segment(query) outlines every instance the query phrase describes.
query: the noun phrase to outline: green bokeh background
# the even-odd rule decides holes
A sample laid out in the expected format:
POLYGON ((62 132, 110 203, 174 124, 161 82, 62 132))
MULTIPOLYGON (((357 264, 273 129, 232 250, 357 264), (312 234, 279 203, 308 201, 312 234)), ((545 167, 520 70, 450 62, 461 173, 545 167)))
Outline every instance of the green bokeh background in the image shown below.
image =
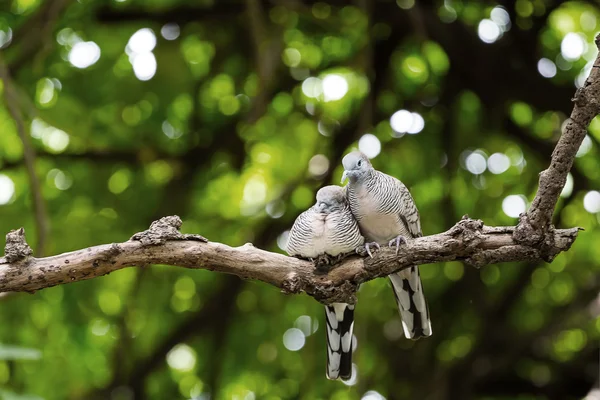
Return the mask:
MULTIPOLYGON (((384 0, 335 1, 25 0, 0 1, 0 54, 10 71, 27 131, 37 155, 36 165, 50 226, 45 256, 105 243, 124 241, 159 217, 176 214, 184 220, 182 231, 234 246, 249 242, 277 253, 295 217, 312 204, 317 188, 340 181, 342 156, 362 140, 362 149, 382 148, 373 160, 375 167, 402 180, 410 189, 419 208, 425 235, 447 230, 465 213, 490 225, 514 225, 518 220, 502 205, 508 195, 517 204, 533 200, 539 172, 544 169, 571 109, 570 99, 592 67, 597 51, 592 39, 600 29, 600 10, 592 1, 524 0, 495 2, 384 0), (156 73, 148 80, 137 79, 128 42, 134 33, 147 27, 155 36, 156 73), (416 135, 395 132, 389 118, 402 108, 420 114, 426 124, 416 135), (94 41, 101 56, 85 69, 73 66, 74 47, 94 41), (477 162, 498 152, 511 160, 505 172, 477 171, 477 162), (348 84, 341 98, 331 101, 325 81, 335 74, 348 84), (180 32, 174 40, 166 40, 162 32, 180 32)), ((388 280, 380 279, 361 286, 355 324, 357 380, 351 385, 325 380, 325 336, 322 306, 307 296, 285 296, 272 286, 206 271, 160 266, 125 269, 97 279, 0 298, 0 399, 381 399, 428 399, 583 399, 598 381, 600 218, 600 119, 592 122, 555 213, 557 227, 585 227, 572 248, 550 264, 515 263, 485 266, 480 271, 457 262, 421 266, 421 273, 432 316, 434 336, 414 343, 404 339, 388 280), (293 327, 304 332, 305 344, 296 352, 284 347, 283 335, 293 327)), ((37 249, 35 219, 21 141, 5 103, 0 108, 0 233, 24 226, 30 244, 37 249)))

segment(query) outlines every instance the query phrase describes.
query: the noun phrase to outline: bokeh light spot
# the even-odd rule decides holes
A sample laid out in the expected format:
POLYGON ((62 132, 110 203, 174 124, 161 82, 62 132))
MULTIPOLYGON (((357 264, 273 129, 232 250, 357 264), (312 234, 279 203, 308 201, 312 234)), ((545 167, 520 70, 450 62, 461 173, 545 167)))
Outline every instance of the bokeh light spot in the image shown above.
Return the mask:
POLYGON ((590 191, 584 196, 583 203, 585 210, 589 212, 590 213, 596 213, 600 212, 600 192, 593 190, 594 191, 590 191))
POLYGON ((277 199, 268 203, 265 207, 265 209, 267 213, 271 218, 276 219, 282 217, 284 214, 286 209, 285 202, 284 203, 281 199, 277 199))
POLYGON ((50 128, 45 131, 42 137, 42 141, 46 147, 48 147, 51 151, 55 153, 59 153, 65 150, 69 143, 69 135, 65 132, 59 129, 54 128, 50 128))
POLYGON ((312 77, 308 77, 303 81, 302 86, 302 92, 308 97, 312 98, 316 98, 320 96, 323 92, 323 88, 321 80, 318 78, 312 77))
POLYGON ((574 186, 574 182, 573 177, 571 173, 568 173, 565 185, 562 190, 560 196, 564 198, 567 198, 571 196, 573 189, 574 186))
POLYGON ((84 69, 94 64, 99 60, 101 53, 99 46, 95 43, 91 41, 87 42, 79 42, 74 45, 71 49, 68 55, 68 59, 71 64, 75 67, 80 69, 84 69))
POLYGON ((15 187, 14 183, 11 178, 3 174, 0 174, 0 205, 6 204, 10 201, 13 196, 15 191, 15 187))
POLYGON ((591 138, 587 135, 586 135, 583 140, 576 154, 576 157, 581 157, 587 154, 591 149, 593 144, 591 138))
POLYGON ((314 333, 318 330, 318 320, 307 315, 303 315, 298 317, 294 323, 294 327, 300 329, 306 337, 307 337, 314 333))
POLYGON ((425 122, 422 116, 418 113, 402 109, 395 112, 390 118, 390 125, 392 128, 398 135, 392 135, 395 137, 401 137, 405 133, 416 134, 422 131, 425 125, 425 122))
POLYGON ((378 138, 374 134, 367 133, 360 138, 358 143, 358 147, 360 151, 364 153, 367 157, 371 159, 376 157, 380 153, 381 149, 381 144, 378 138))
POLYGON ((547 78, 551 78, 555 76, 557 72, 557 68, 554 62, 549 59, 545 58, 541 58, 538 62, 537 66, 538 70, 538 71, 543 77, 547 78))
POLYGON ((571 32, 566 34, 561 43, 561 53, 564 58, 568 61, 575 61, 579 59, 583 54, 586 50, 586 44, 582 36, 576 33, 571 32))
POLYGON ((140 53, 133 56, 132 64, 135 76, 142 81, 146 81, 151 79, 155 75, 157 68, 157 63, 154 54, 150 52, 140 53))
POLYGON ((290 67, 296 67, 300 64, 301 60, 301 53, 295 48, 286 48, 283 53, 283 59, 284 63, 290 67))
POLYGON ((168 23, 164 25, 163 25, 161 29, 161 36, 167 40, 174 40, 178 38, 180 34, 180 28, 178 24, 176 23, 168 23))
POLYGON ((327 157, 321 154, 317 154, 310 159, 308 168, 309 172, 312 176, 317 178, 322 176, 326 174, 329 168, 329 161, 327 157))
POLYGON ((494 43, 500 37, 501 33, 500 27, 492 20, 488 19, 484 19, 479 22, 478 28, 478 34, 480 39, 485 43, 494 43))
POLYGON ((488 158, 487 162, 487 166, 490 171, 494 174, 500 174, 508 170, 510 166, 510 161, 509 157, 502 153, 494 153, 488 158))
POLYGON ((53 182, 56 188, 60 190, 66 190, 70 188, 73 182, 71 178, 62 171, 58 169, 51 169, 47 175, 47 179, 53 182))
POLYGON ((280 249, 284 251, 286 251, 289 235, 290 231, 288 230, 286 230, 279 235, 277 239, 277 244, 280 249))
POLYGON ((151 52, 155 48, 156 44, 156 37, 153 31, 149 28, 142 28, 135 32, 130 38, 127 45, 130 51, 134 53, 144 53, 151 52))
POLYGON ((303 333, 300 329, 296 328, 290 328, 284 333, 283 338, 283 343, 286 348, 291 351, 298 351, 304 346, 305 342, 305 337, 303 333))
POLYGON ((354 386, 358 381, 358 369, 356 365, 356 364, 353 363, 352 365, 351 378, 345 381, 343 381, 341 382, 347 386, 354 386))
POLYGON ((348 83, 345 78, 340 75, 335 74, 331 74, 324 77, 322 83, 322 88, 325 102, 339 100, 343 98, 347 93, 349 88, 348 83))
POLYGON ((168 365, 173 369, 178 370, 184 372, 190 371, 194 369, 196 362, 196 355, 194 351, 190 346, 183 344, 179 344, 175 346, 168 352, 166 357, 168 365))
POLYGON ((407 133, 412 134, 416 134, 422 131, 425 125, 425 122, 423 118, 419 113, 415 112, 411 113, 412 118, 412 122, 411 125, 407 131, 407 133))
POLYGON ((491 20, 499 26, 504 30, 507 30, 511 23, 510 17, 507 11, 501 6, 497 6, 492 9, 490 16, 491 20))
POLYGON ((521 213, 525 212, 526 208, 526 198, 521 195, 510 195, 505 197, 502 203, 502 209, 504 213, 508 216, 512 218, 517 218, 521 213))
POLYGON ((386 398, 375 390, 370 390, 366 392, 365 393, 361 398, 361 400, 386 400, 386 398))
POLYGON ((11 27, 6 30, 0 30, 0 48, 4 48, 9 46, 12 40, 13 34, 11 27))
POLYGON ((465 164, 468 171, 475 175, 481 174, 486 171, 487 166, 487 162, 483 152, 479 151, 474 151, 467 156, 465 160, 465 164))

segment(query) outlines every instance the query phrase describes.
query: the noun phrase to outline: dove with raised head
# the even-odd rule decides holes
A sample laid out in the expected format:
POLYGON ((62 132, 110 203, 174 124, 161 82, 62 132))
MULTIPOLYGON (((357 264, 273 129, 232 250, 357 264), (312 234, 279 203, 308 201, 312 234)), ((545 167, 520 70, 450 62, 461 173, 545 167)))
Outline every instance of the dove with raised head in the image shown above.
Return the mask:
MULTIPOLYGON (((397 253, 399 245, 408 239, 422 236, 419 213, 411 194, 400 180, 374 169, 368 157, 360 151, 348 153, 342 160, 344 171, 341 182, 349 181, 345 188, 349 205, 354 216, 365 239, 367 252, 371 255, 371 247, 382 245, 395 246, 397 253)), ((411 267, 389 275, 399 309, 405 336, 411 340, 432 335, 432 331, 428 308, 417 265, 411 267)))

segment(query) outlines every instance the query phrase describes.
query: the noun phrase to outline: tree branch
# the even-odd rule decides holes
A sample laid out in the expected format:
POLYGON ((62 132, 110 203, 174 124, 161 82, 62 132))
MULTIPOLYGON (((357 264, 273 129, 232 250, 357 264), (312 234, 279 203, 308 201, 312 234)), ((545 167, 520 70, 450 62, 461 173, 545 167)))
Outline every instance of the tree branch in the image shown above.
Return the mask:
POLYGON ((17 132, 23 144, 23 154, 29 180, 34 209, 37 236, 36 251, 37 256, 43 255, 48 231, 48 220, 45 203, 42 195, 40 182, 35 170, 35 163, 36 157, 35 152, 31 144, 29 134, 26 127, 18 105, 18 96, 14 86, 7 66, 4 61, 3 57, 0 56, 0 79, 4 84, 4 96, 6 106, 16 126, 17 132))
MULTIPOLYGON (((557 201, 566 181, 567 176, 572 166, 577 152, 587 132, 587 128, 594 117, 600 114, 600 53, 599 53, 590 74, 582 87, 577 90, 573 99, 574 107, 569 120, 552 154, 550 166, 540 174, 538 190, 530 208, 526 214, 522 216, 515 232, 515 239, 520 243, 526 243, 530 245, 540 244, 545 247, 547 241, 543 242, 546 237, 546 233, 552 231, 552 218, 557 201)), ((600 49, 600 34, 595 40, 596 46, 600 49)))
POLYGON ((553 247, 544 247, 545 254, 537 248, 516 244, 512 238, 514 227, 487 227, 479 220, 473 220, 465 217, 446 232, 413 240, 401 248, 397 255, 392 248, 382 248, 374 258, 349 257, 326 273, 316 269, 313 263, 303 260, 261 250, 249 244, 234 248, 220 243, 210 242, 198 235, 183 235, 178 231, 182 221, 177 215, 156 220, 147 231, 136 234, 127 242, 102 245, 46 258, 32 258, 28 253, 23 234, 8 233, 12 237, 6 248, 6 257, 0 259, 0 292, 11 291, 34 291, 64 283, 79 281, 101 276, 125 267, 152 264, 162 264, 192 268, 205 269, 237 275, 242 278, 259 280, 281 288, 283 292, 292 294, 304 292, 324 303, 339 302, 353 302, 356 289, 359 284, 379 277, 383 277, 412 265, 458 260, 462 260, 476 267, 494 263, 553 258, 557 254, 570 248, 578 233, 578 228, 553 231, 553 247))
POLYGON ((34 15, 27 20, 18 30, 15 35, 15 38, 19 38, 15 46, 12 47, 21 51, 9 62, 9 69, 14 73, 20 71, 29 62, 33 59, 37 65, 44 60, 51 50, 54 45, 53 34, 55 28, 61 15, 72 0, 47 0, 38 8, 34 15))

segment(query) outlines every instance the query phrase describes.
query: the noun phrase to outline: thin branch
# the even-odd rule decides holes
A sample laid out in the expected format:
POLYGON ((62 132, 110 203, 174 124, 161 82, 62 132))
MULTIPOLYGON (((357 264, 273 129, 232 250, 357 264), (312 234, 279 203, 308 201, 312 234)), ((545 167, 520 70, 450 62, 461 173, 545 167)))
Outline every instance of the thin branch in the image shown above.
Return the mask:
POLYGON ((29 255, 22 228, 7 235, 6 258, 0 258, 0 292, 11 291, 33 291, 61 284, 95 278, 126 267, 159 264, 204 269, 236 275, 245 279, 259 280, 281 288, 283 292, 293 294, 304 292, 324 303, 339 302, 354 303, 356 290, 359 284, 379 277, 383 277, 412 265, 457 260, 462 260, 471 265, 478 267, 493 263, 553 258, 560 252, 568 250, 577 236, 578 228, 553 231, 553 247, 544 247, 545 254, 537 248, 516 244, 512 238, 514 227, 487 227, 479 220, 464 218, 446 232, 413 240, 401 248, 397 255, 392 248, 382 248, 374 258, 349 257, 326 273, 319 270, 311 262, 259 249, 250 244, 235 248, 220 243, 210 242, 198 235, 183 235, 178 231, 182 220, 176 216, 163 218, 153 223, 149 230, 136 234, 127 242, 102 245, 44 258, 34 258, 29 255))
POLYGON ((10 70, 14 72, 20 70, 33 59, 36 65, 39 66, 50 52, 55 42, 53 32, 62 13, 72 0, 47 0, 38 8, 37 12, 22 25, 14 36, 19 39, 15 47, 21 50, 17 58, 11 61, 9 65, 10 70))
POLYGON ((35 152, 31 145, 29 135, 18 105, 18 95, 14 86, 8 69, 2 57, 0 55, 0 78, 4 84, 4 97, 6 106, 16 126, 17 132, 23 144, 24 159, 26 166, 34 208, 34 212, 37 231, 37 237, 36 256, 40 256, 44 254, 46 240, 49 228, 45 202, 42 196, 40 182, 35 171, 35 161, 36 157, 35 152))
POLYGON ((275 29, 267 25, 267 19, 263 6, 259 0, 245 0, 245 9, 247 16, 248 29, 251 43, 253 48, 253 55, 255 67, 258 77, 258 87, 257 94, 252 102, 251 108, 246 118, 246 124, 254 124, 266 111, 275 89, 280 89, 279 81, 281 78, 281 73, 277 73, 282 64, 280 56, 283 46, 282 35, 280 32, 269 34, 269 31, 275 29))
MULTIPOLYGON (((590 74, 581 88, 577 90, 573 99, 574 107, 569 120, 552 154, 550 166, 540 174, 538 190, 529 210, 521 219, 515 234, 515 240, 532 245, 541 243, 544 239, 546 233, 552 229, 552 218, 557 201, 566 181, 567 175, 571 169, 577 152, 587 133, 587 128, 593 118, 600 113, 600 53, 599 53, 590 74)), ((596 45, 600 48, 600 34, 596 39, 596 45)))

